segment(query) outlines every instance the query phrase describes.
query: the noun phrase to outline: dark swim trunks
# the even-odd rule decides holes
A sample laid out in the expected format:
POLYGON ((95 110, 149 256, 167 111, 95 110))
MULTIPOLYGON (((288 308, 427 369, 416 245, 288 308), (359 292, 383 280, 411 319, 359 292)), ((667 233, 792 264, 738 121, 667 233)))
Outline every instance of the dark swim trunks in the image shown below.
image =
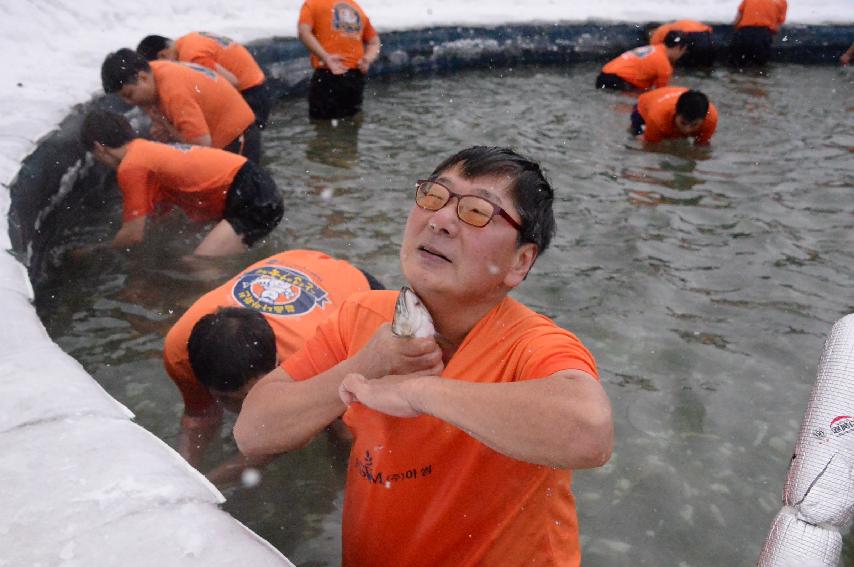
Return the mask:
POLYGON ((249 247, 268 234, 276 227, 283 217, 284 209, 282 196, 274 181, 266 171, 248 160, 237 173, 227 195, 224 215, 224 219, 229 222, 237 234, 241 235, 244 243, 249 247))

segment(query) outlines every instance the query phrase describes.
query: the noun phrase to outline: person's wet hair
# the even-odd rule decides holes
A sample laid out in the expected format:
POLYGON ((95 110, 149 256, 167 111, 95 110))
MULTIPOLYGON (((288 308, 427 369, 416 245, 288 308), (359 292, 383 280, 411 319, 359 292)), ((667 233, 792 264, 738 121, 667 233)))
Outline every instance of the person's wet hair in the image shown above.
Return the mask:
POLYGON ((137 80, 139 72, 143 71, 150 72, 151 68, 148 62, 140 55, 136 52, 128 48, 122 48, 115 52, 108 54, 102 65, 101 72, 102 85, 105 92, 109 94, 117 92, 126 84, 135 84, 137 80))
POLYGON ((442 162, 434 171, 431 178, 435 179, 444 172, 458 165, 464 178, 471 179, 484 176, 508 175, 515 181, 510 188, 510 194, 521 217, 522 230, 519 231, 518 244, 531 243, 536 244, 539 255, 547 249, 555 233, 555 221, 553 211, 554 192, 538 163, 523 156, 508 148, 480 146, 474 146, 461 151, 442 162))
POLYGON ((171 41, 170 39, 159 35, 149 35, 142 39, 136 48, 136 52, 148 61, 157 60, 159 52, 168 47, 171 41))
POLYGON ((86 151, 93 151, 96 142, 110 148, 119 148, 137 137, 135 132, 126 118, 119 114, 99 109, 91 111, 85 116, 81 127, 80 138, 81 143, 86 151))
POLYGON ((704 93, 694 90, 689 90, 680 95, 677 101, 676 108, 676 114, 680 116, 687 122, 692 122, 706 117, 709 107, 709 102, 708 98, 704 93))
POLYGON ((678 31, 673 30, 668 32, 665 36, 664 41, 664 45, 669 48, 683 46, 687 45, 686 39, 683 33, 678 31))
POLYGON ((252 379, 259 378, 276 368, 276 341, 274 333, 270 325, 261 313, 250 309, 238 307, 227 307, 202 317, 193 327, 188 342, 188 350, 190 366, 199 381, 209 389, 224 392, 237 391, 252 379))

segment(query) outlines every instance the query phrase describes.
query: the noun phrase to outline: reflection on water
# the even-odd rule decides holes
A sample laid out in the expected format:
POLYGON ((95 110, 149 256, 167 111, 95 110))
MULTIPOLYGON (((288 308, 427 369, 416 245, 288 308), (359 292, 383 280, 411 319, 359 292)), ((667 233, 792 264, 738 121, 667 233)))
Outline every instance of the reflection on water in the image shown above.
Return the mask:
MULTIPOLYGON (((779 503, 782 485, 826 333, 837 318, 854 310, 854 218, 850 193, 854 180, 854 113, 847 111, 853 75, 832 67, 778 66, 759 76, 719 69, 707 74, 675 76, 674 83, 707 91, 722 116, 711 150, 672 142, 648 150, 627 134, 628 114, 614 109, 631 103, 624 96, 593 90, 594 65, 564 69, 516 69, 389 82, 372 81, 362 122, 309 123, 304 100, 286 100, 277 108, 276 128, 265 132, 266 164, 285 193, 285 220, 265 244, 241 258, 224 260, 215 273, 197 272, 180 262, 200 233, 180 217, 166 219, 140 253, 130 257, 110 253, 78 264, 64 261, 60 249, 52 276, 38 291, 38 309, 52 336, 150 429, 170 443, 175 443, 182 402, 162 369, 160 350, 164 331, 199 294, 251 262, 286 247, 319 247, 368 269, 389 287, 400 285, 397 252, 414 180, 425 176, 452 151, 471 144, 510 145, 541 160, 557 190, 558 237, 515 296, 576 332, 596 355, 614 407, 617 446, 607 467, 574 475, 586 566, 641 565, 745 565, 754 563, 779 503)), ((229 489, 226 508, 301 565, 335 565, 338 561, 338 529, 347 445, 324 433, 305 450, 279 458, 256 489, 229 489)), ((116 195, 107 205, 79 203, 62 237, 65 247, 110 235, 119 213, 116 195)), ((235 449, 227 425, 209 465, 235 449)), ((854 566, 852 551, 846 547, 844 565, 854 566)))

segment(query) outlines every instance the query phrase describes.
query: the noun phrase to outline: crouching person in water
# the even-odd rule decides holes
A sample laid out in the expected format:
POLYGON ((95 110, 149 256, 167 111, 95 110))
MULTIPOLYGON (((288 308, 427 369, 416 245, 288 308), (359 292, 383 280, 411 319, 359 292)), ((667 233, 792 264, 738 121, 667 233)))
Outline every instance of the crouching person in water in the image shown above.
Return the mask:
POLYGON ((283 199, 275 183, 265 171, 242 156, 214 148, 177 144, 164 144, 138 138, 124 116, 96 109, 85 117, 80 138, 86 150, 91 151, 96 159, 117 171, 117 179, 123 198, 122 225, 112 242, 114 248, 125 249, 143 242, 147 219, 165 209, 177 207, 194 221, 219 221, 193 252, 199 256, 223 256, 242 252, 272 231, 283 216, 283 199))
MULTIPOLYGON (((227 282, 199 298, 175 324, 166 335, 163 354, 166 371, 179 389, 184 403, 178 451, 196 468, 201 468, 207 447, 220 428, 224 409, 237 412, 251 386, 298 349, 314 332, 317 325, 337 309, 344 299, 354 293, 384 288, 377 280, 349 263, 312 250, 289 250, 254 263, 227 282)), ((247 467, 256 467, 266 463, 269 458, 251 459, 238 456, 219 465, 206 474, 217 486, 235 482, 247 467)))
POLYGON ((694 137, 697 146, 709 143, 716 129, 717 123, 717 110, 704 93, 682 87, 667 87, 640 95, 631 115, 631 133, 637 136, 642 135, 644 142, 652 143, 670 139, 694 137))
POLYGON ((297 353, 252 388, 235 425, 235 436, 241 452, 252 457, 298 449, 341 414, 355 436, 348 469, 343 521, 343 564, 348 566, 519 565, 526 564, 576 566, 580 564, 577 518, 570 486, 572 469, 599 467, 609 459, 612 446, 612 421, 609 401, 599 382, 593 357, 574 335, 507 296, 525 278, 539 254, 545 251, 554 232, 553 191, 537 164, 505 148, 474 147, 459 152, 438 166, 428 180, 416 182, 415 201, 406 222, 400 253, 402 273, 432 315, 436 336, 428 338, 397 338, 390 331, 397 293, 376 291, 353 295, 316 332, 297 353))

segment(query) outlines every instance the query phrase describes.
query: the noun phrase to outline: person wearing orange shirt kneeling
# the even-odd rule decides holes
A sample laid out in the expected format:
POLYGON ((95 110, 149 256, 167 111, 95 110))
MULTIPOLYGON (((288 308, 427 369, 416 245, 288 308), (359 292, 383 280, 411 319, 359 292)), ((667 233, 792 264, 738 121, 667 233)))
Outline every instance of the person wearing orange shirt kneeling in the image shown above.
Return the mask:
POLYGON ((717 110, 704 93, 682 87, 668 87, 640 95, 631 115, 631 131, 633 135, 643 135, 643 141, 653 143, 668 139, 693 137, 697 145, 708 144, 716 129, 717 123, 717 110))
POLYGON ((272 231, 284 215, 283 199, 274 181, 265 171, 242 156, 212 148, 182 144, 164 144, 138 138, 129 123, 122 115, 95 109, 85 117, 81 131, 81 143, 100 162, 116 170, 118 183, 123 196, 122 225, 112 242, 114 248, 125 249, 143 242, 148 218, 175 207, 180 209, 192 220, 202 222, 219 221, 193 252, 199 256, 220 256, 243 252, 272 231))
POLYGON ((224 77, 238 90, 255 114, 257 126, 262 129, 266 126, 270 111, 270 96, 266 81, 265 74, 252 55, 243 45, 228 38, 205 32, 192 32, 174 40, 158 35, 147 35, 138 45, 136 51, 148 61, 161 60, 188 62, 197 64, 213 70, 224 77))
POLYGON ((627 91, 647 90, 651 88, 661 88, 668 84, 673 72, 673 65, 686 51, 687 47, 684 38, 680 32, 671 31, 666 34, 663 44, 642 46, 626 52, 611 61, 605 65, 597 78, 596 89, 609 89, 627 91))
POLYGON ((712 27, 695 20, 686 19, 663 24, 652 30, 649 43, 654 45, 663 44, 666 36, 670 31, 680 32, 684 37, 687 48, 686 52, 678 61, 680 66, 691 67, 709 67, 713 65, 716 53, 716 48, 712 34, 712 27))
POLYGON ((309 115, 311 119, 326 120, 344 118, 356 115, 361 110, 366 73, 379 55, 381 46, 380 39, 366 14, 354 0, 306 0, 301 9, 298 22, 298 36, 311 54, 311 63, 314 69, 309 86, 309 115))
POLYGON ((771 47, 774 35, 779 31, 786 18, 787 0, 742 0, 734 22, 735 30, 729 48, 730 52, 729 56, 731 64, 739 67, 746 66, 760 66, 766 64, 771 55, 771 47))
POLYGON ((141 107, 152 119, 151 136, 160 141, 173 141, 222 149, 244 156, 256 163, 260 161, 261 151, 260 133, 252 110, 237 90, 224 78, 208 68, 192 63, 180 63, 169 61, 147 61, 134 51, 124 48, 107 56, 101 67, 102 84, 105 92, 118 94, 127 104, 141 107))
MULTIPOLYGON (((166 371, 180 391, 184 404, 178 450, 192 466, 200 468, 207 448, 221 426, 223 409, 238 412, 246 394, 255 383, 298 349, 314 332, 318 324, 335 311, 344 300, 353 293, 384 288, 376 279, 347 262, 314 250, 288 250, 254 263, 222 285, 202 296, 183 314, 166 335, 163 354, 166 371)), ((210 480, 220 486, 236 482, 246 468, 263 465, 268 459, 252 460, 237 456, 215 467, 207 475, 210 480)))
POLYGON ((327 318, 299 351, 254 386, 246 398, 233 431, 240 451, 250 457, 274 454, 302 447, 341 414, 355 436, 348 467, 343 519, 343 566, 407 566, 580 565, 580 549, 575 503, 570 489, 572 469, 601 467, 611 456, 613 430, 610 403, 601 385, 593 357, 576 336, 508 296, 509 291, 521 283, 554 235, 553 190, 538 164, 506 148, 470 147, 443 161, 428 178, 417 182, 400 249, 402 273, 432 316, 435 336, 407 339, 393 335, 391 328, 398 292, 375 291, 352 295, 331 318, 327 318))

